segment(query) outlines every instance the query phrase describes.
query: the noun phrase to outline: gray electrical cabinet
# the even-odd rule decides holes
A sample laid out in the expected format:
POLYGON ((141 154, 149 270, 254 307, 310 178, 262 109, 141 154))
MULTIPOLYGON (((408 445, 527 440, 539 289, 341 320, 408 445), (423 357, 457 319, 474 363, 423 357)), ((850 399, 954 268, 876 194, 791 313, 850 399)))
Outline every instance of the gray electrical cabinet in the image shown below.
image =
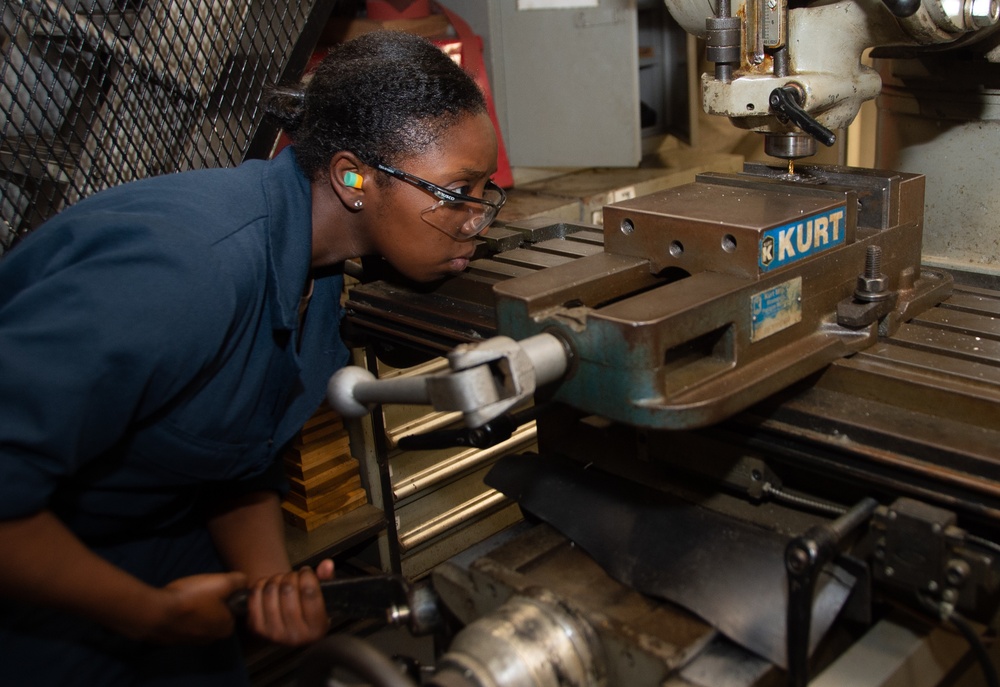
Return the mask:
MULTIPOLYGON (((464 18, 484 40, 484 51, 500 127, 512 166, 528 167, 637 166, 642 154, 640 114, 637 12, 635 0, 599 0, 595 5, 549 9, 527 9, 528 5, 547 4, 542 0, 448 0, 442 3, 464 18)), ((594 4, 584 0, 577 5, 594 4)))
POLYGON ((672 19, 661 0, 441 0, 442 4, 463 18, 483 40, 485 64, 494 97, 499 125, 512 167, 633 167, 639 164, 649 137, 670 133, 685 141, 691 141, 690 100, 691 70, 690 39, 672 19))

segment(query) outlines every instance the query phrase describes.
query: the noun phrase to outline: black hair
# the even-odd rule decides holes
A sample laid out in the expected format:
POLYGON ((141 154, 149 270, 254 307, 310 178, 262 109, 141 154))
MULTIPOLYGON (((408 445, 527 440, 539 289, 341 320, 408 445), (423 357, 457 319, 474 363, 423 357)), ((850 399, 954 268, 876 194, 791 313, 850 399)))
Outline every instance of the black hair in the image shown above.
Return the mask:
POLYGON ((320 63, 305 86, 274 88, 265 103, 265 111, 275 119, 292 139, 299 164, 311 180, 324 173, 333 154, 339 151, 351 151, 368 165, 382 164, 393 165, 399 160, 427 149, 449 127, 466 115, 486 113, 485 97, 474 79, 440 49, 424 38, 400 32, 381 30, 365 34, 335 47, 320 63))

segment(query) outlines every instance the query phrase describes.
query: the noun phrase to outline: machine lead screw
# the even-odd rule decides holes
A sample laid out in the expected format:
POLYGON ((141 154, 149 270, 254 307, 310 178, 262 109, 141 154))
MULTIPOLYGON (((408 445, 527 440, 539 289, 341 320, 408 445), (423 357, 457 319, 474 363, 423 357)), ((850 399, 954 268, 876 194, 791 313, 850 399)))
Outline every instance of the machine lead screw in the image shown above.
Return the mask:
POLYGON ((866 278, 879 278, 881 271, 881 247, 872 245, 867 247, 866 253, 865 274, 866 278))

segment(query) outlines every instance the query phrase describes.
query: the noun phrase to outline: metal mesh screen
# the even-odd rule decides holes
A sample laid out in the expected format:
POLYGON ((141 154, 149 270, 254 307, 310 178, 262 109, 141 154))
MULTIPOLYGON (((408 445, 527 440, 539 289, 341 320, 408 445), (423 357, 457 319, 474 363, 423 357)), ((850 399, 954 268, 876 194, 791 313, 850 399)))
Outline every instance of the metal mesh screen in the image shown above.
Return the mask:
POLYGON ((247 158, 267 155, 277 132, 264 130, 258 100, 264 88, 301 71, 330 11, 331 2, 244 0, 0 0, 0 136, 0 256, 19 238, 64 207, 100 189, 139 178, 189 169, 235 165, 247 158))

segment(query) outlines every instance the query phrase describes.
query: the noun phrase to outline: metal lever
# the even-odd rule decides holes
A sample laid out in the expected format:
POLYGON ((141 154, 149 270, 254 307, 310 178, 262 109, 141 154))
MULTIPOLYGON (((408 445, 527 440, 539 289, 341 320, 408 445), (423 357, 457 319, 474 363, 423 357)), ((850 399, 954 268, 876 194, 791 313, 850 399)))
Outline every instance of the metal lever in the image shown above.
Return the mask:
MULTIPOLYGON (((428 586, 414 586, 402 577, 390 575, 320 581, 320 588, 327 611, 352 618, 383 618, 390 624, 406 624, 414 634, 426 634, 438 627, 441 621, 437 598, 428 586)), ((246 619, 248 591, 239 591, 229 597, 227 603, 236 620, 246 619)))
POLYGON ((812 527, 804 534, 792 540, 786 548, 785 561, 789 592, 786 628, 787 654, 789 685, 793 687, 806 687, 809 680, 809 641, 815 586, 821 569, 836 556, 843 541, 854 530, 871 519, 879 504, 874 499, 865 497, 836 521, 812 527))
POLYGON ((501 415, 476 428, 449 429, 433 431, 421 434, 408 435, 400 438, 397 443, 399 448, 405 450, 432 450, 465 446, 481 449, 489 448, 510 438, 518 427, 536 418, 542 412, 543 406, 534 406, 518 413, 501 415))
POLYGON ((350 366, 337 372, 328 382, 328 398, 332 407, 344 417, 360 417, 368 413, 372 405, 382 403, 431 404, 437 411, 458 411, 463 413, 467 427, 479 427, 530 398, 538 387, 561 378, 569 368, 570 352, 563 340, 551 334, 540 334, 518 342, 507 337, 495 337, 478 344, 468 344, 457 347, 448 355, 450 370, 443 373, 417 377, 404 377, 380 380, 363 368, 350 366))
POLYGON ((813 118, 802 106, 803 96, 801 88, 793 83, 772 90, 769 96, 769 106, 780 121, 785 122, 790 121, 803 131, 828 147, 833 145, 836 141, 836 134, 813 118))

